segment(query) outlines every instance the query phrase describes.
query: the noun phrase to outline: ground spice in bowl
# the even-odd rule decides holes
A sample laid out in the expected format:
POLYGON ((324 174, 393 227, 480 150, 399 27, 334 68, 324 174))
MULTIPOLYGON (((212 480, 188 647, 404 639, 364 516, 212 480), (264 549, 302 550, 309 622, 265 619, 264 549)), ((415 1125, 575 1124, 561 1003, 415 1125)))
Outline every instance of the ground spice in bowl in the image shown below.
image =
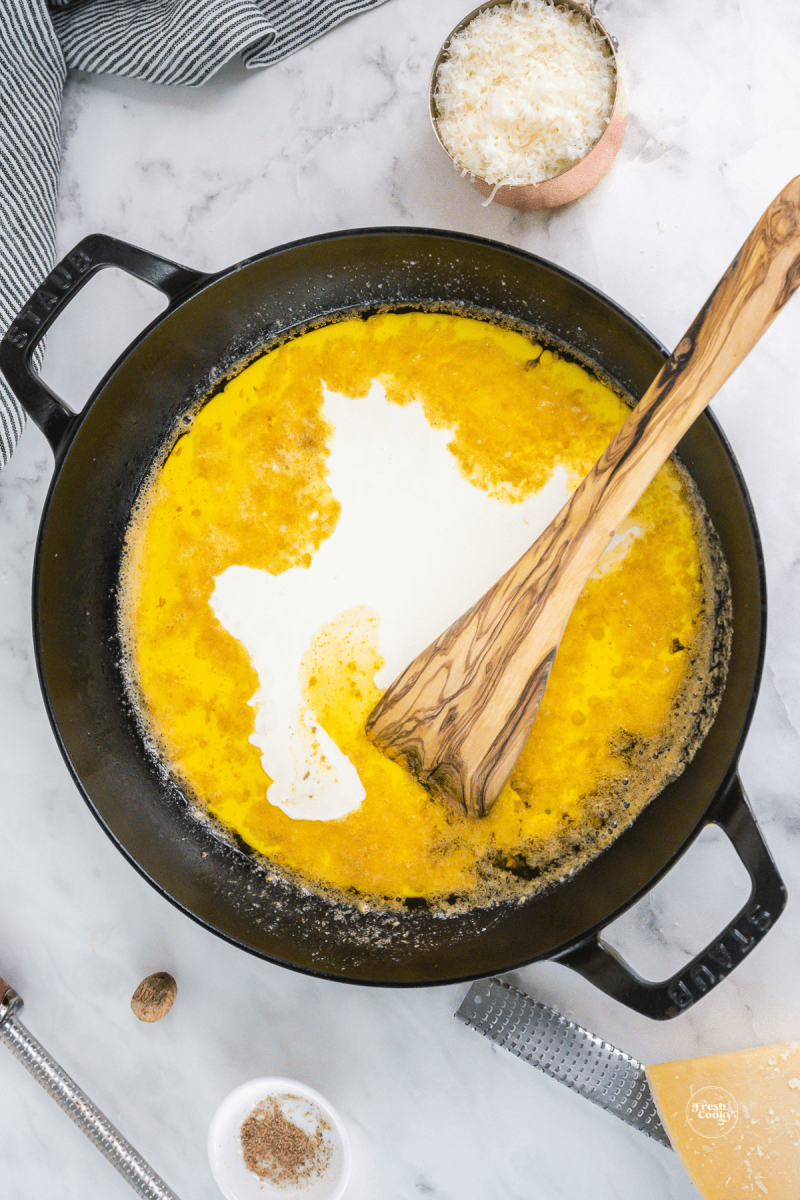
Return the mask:
POLYGON ((251 1111, 242 1124, 240 1134, 243 1157, 246 1167, 261 1180, 280 1188, 297 1188, 319 1179, 329 1167, 333 1154, 333 1145, 330 1139, 331 1127, 323 1114, 313 1102, 296 1095, 272 1095, 263 1100, 251 1111), (301 1123, 297 1125, 285 1112, 286 1106, 301 1123))

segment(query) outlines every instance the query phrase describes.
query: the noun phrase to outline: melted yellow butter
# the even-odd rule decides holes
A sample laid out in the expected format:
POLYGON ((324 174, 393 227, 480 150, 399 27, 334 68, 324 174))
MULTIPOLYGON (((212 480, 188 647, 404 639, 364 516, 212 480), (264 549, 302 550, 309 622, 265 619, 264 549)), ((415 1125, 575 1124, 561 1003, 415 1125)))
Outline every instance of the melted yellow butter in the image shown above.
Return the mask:
POLYGON ((443 808, 365 739, 364 722, 380 696, 373 677, 380 664, 376 620, 358 609, 340 615, 317 633, 300 667, 309 706, 357 769, 368 794, 359 810, 334 822, 294 821, 269 803, 258 749, 250 743, 257 678, 244 649, 216 620, 209 603, 216 575, 236 563, 277 573, 306 564, 335 527, 340 507, 325 482, 330 430, 324 419, 322 384, 351 397, 366 395, 376 378, 397 405, 419 400, 431 425, 452 430, 451 451, 471 483, 513 503, 539 489, 560 464, 577 485, 628 413, 623 401, 593 376, 518 332, 464 317, 433 313, 385 314, 327 325, 280 346, 249 366, 201 409, 151 481, 130 535, 123 616, 135 694, 163 758, 212 814, 274 863, 323 886, 380 897, 502 895, 506 865, 539 864, 598 825, 598 796, 636 813, 678 761, 665 755, 665 770, 653 773, 650 751, 674 740, 671 722, 703 622, 703 586, 697 517, 677 466, 667 463, 632 514, 642 534, 633 540, 621 564, 590 580, 568 625, 536 723, 515 773, 487 819, 470 820, 443 808))

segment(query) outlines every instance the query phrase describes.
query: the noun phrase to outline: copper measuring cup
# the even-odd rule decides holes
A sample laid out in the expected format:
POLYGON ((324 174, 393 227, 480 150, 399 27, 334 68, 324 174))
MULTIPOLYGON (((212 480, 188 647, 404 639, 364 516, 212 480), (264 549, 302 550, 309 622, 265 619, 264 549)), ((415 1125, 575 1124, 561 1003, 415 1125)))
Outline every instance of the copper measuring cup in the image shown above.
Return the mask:
POLYGON ((513 0, 487 0, 461 20, 445 40, 434 63, 429 86, 429 108, 432 126, 437 140, 447 156, 484 198, 500 205, 531 211, 558 207, 578 199, 596 185, 609 169, 623 141, 628 113, 627 96, 618 58, 618 44, 594 14, 594 0, 582 3, 577 0, 558 0, 558 7, 570 8, 582 13, 606 41, 615 67, 615 89, 612 108, 606 128, 591 148, 577 163, 555 176, 536 184, 504 185, 497 187, 468 171, 450 155, 443 143, 438 129, 435 97, 436 79, 440 65, 447 57, 449 45, 453 37, 469 25, 477 15, 489 9, 510 5, 513 0))

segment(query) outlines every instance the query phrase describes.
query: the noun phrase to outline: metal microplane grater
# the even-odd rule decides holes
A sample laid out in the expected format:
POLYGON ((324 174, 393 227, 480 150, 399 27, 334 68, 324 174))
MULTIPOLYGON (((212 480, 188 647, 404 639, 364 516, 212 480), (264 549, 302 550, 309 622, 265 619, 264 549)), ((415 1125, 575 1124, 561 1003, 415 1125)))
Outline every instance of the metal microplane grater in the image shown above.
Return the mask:
POLYGON ((646 1077, 644 1065, 544 1004, 531 998, 503 980, 494 978, 474 983, 455 1015, 493 1041, 627 1123, 670 1148, 670 1142, 658 1115, 646 1077))
POLYGON ((21 997, 0 977, 0 1039, 124 1178, 144 1200, 179 1200, 175 1194, 145 1161, 27 1029, 17 1017, 23 1005, 21 997))

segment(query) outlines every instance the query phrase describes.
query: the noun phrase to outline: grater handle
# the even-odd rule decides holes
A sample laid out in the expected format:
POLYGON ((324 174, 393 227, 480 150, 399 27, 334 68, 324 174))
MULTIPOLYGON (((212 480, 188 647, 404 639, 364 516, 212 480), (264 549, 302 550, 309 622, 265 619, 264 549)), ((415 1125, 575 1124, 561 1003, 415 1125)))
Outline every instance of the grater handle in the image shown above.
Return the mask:
POLYGON ((708 820, 726 833, 749 874, 752 884, 749 899, 728 926, 687 965, 663 982, 650 982, 640 976, 610 947, 602 941, 602 930, 559 956, 557 960, 581 974, 597 987, 625 1005, 652 1019, 669 1019, 685 1011, 721 982, 762 939, 786 906, 786 891, 745 794, 739 776, 735 776, 708 820))

